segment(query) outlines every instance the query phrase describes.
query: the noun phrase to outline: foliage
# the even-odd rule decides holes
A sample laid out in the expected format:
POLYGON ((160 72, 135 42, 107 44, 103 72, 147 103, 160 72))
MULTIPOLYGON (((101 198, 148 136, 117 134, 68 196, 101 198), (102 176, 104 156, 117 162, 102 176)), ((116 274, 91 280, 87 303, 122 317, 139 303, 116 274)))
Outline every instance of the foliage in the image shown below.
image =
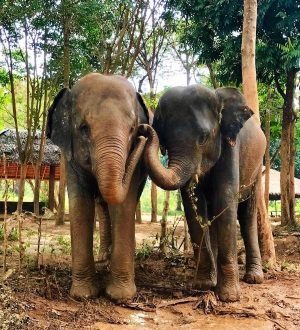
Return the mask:
POLYGON ((149 93, 147 93, 143 94, 143 98, 145 102, 146 106, 154 112, 158 105, 159 100, 163 94, 167 91, 167 89, 163 89, 154 95, 152 95, 149 93))
POLYGON ((153 241, 147 240, 143 240, 142 244, 135 250, 135 255, 137 259, 142 261, 150 257, 153 252, 154 252, 157 241, 156 239, 151 240, 153 241))
POLYGON ((59 248, 63 254, 70 255, 71 253, 71 243, 69 237, 63 236, 64 235, 59 235, 57 238, 57 243, 59 247, 59 248))

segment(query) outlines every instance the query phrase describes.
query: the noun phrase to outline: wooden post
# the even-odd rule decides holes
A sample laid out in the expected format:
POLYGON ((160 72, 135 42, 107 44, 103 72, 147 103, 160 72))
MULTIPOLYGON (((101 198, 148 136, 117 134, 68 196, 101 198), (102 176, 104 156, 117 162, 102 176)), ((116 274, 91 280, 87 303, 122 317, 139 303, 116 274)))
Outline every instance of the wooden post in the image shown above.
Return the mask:
POLYGON ((55 176, 55 166, 51 165, 50 165, 49 182, 49 189, 48 196, 49 204, 49 208, 53 213, 54 207, 54 194, 55 176))

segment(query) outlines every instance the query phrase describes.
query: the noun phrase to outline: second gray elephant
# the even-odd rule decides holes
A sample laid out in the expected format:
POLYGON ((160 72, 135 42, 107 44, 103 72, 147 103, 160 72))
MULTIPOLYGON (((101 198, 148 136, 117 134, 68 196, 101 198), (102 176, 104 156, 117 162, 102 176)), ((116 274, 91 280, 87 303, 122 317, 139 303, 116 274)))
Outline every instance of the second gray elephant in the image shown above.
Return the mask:
POLYGON ((145 150, 145 159, 152 180, 163 189, 170 190, 181 188, 182 199, 196 258, 200 257, 200 263, 196 279, 196 286, 201 289, 209 289, 215 287, 221 301, 235 301, 239 299, 239 275, 237 261, 237 245, 236 220, 239 219, 246 250, 246 272, 244 279, 251 283, 262 283, 263 276, 257 233, 257 212, 256 208, 257 192, 257 179, 261 172, 262 161, 266 145, 264 134, 256 122, 252 111, 246 105, 245 99, 239 91, 233 88, 221 88, 214 91, 199 85, 172 88, 163 95, 155 112, 153 128, 144 125, 144 134, 149 137, 145 150), (161 165, 157 153, 159 142, 163 151, 167 151, 169 160, 167 169, 161 165), (210 238, 206 239, 206 244, 201 244, 203 237, 203 226, 210 223, 210 238), (194 179, 195 175, 200 179, 197 183, 194 179))

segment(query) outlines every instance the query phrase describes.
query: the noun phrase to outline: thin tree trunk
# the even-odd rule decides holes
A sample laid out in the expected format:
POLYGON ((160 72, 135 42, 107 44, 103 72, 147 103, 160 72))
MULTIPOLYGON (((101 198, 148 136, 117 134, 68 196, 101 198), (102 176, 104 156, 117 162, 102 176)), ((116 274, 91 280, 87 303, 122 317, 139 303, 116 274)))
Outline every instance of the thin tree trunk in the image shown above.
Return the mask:
MULTIPOLYGON (((71 35, 70 26, 71 22, 70 15, 66 14, 63 21, 63 30, 64 46, 63 65, 64 87, 69 89, 70 79, 70 33, 71 35)), ((65 193, 66 179, 65 181, 66 173, 65 158, 63 154, 61 154, 60 165, 60 172, 59 195, 59 203, 56 218, 56 225, 64 225, 65 203, 65 193)))
POLYGON ((210 78, 213 88, 215 89, 219 87, 217 81, 213 68, 211 63, 208 63, 206 64, 209 71, 210 78))
POLYGON ((188 227, 187 222, 185 216, 183 220, 184 222, 184 252, 188 252, 189 248, 189 240, 188 227))
POLYGON ((142 222, 141 207, 140 199, 137 204, 136 211, 136 223, 141 224, 142 222))
POLYGON ((51 165, 53 166, 50 166, 49 181, 48 186, 49 184, 48 194, 49 194, 48 198, 49 202, 49 208, 53 213, 54 209, 54 196, 55 178, 55 166, 51 165))
POLYGON ((280 155, 281 153, 281 170, 280 175, 281 197, 281 225, 293 225, 295 222, 295 206, 294 183, 294 124, 293 101, 295 86, 296 70, 292 69, 287 72, 286 92, 286 96, 283 109, 282 125, 281 144, 280 155))
POLYGON ((289 197, 290 202, 289 206, 290 210, 290 213, 292 217, 292 223, 296 225, 295 208, 295 186, 294 182, 295 172, 295 120, 293 119, 290 130, 290 156, 291 160, 289 166, 290 164, 290 199, 289 197))
POLYGON ((151 222, 156 223, 157 221, 157 187, 153 181, 151 181, 151 222))
MULTIPOLYGON (((257 11, 257 0, 244 0, 244 6, 243 29, 241 54, 242 52, 242 68, 243 90, 248 105, 254 112, 257 123, 260 125, 258 95, 257 91, 256 72, 255 57, 256 35, 257 11)), ((261 175, 260 173, 258 181, 257 203, 258 211, 258 236, 261 250, 262 260, 267 263, 271 269, 275 266, 276 260, 275 250, 271 227, 269 220, 262 188, 261 175)))
POLYGON ((7 268, 7 249, 8 245, 7 234, 7 207, 8 193, 8 189, 7 170, 7 166, 6 157, 4 153, 3 156, 3 164, 5 181, 4 194, 4 212, 3 231, 4 240, 3 245, 3 272, 5 275, 7 268))
POLYGON ((180 190, 177 190, 176 193, 177 204, 176 207, 176 211, 182 211, 182 206, 181 195, 180 190))
POLYGON ((265 186, 264 193, 265 203, 267 211, 268 213, 269 199, 269 195, 270 175, 270 111, 268 108, 266 111, 265 121, 266 119, 266 125, 265 132, 267 144, 265 154, 265 174, 264 172, 265 178, 265 186))
POLYGON ((64 87, 67 88, 69 87, 70 79, 70 33, 71 35, 70 26, 71 22, 68 14, 66 14, 63 21, 63 29, 64 47, 63 52, 64 50, 63 61, 63 71, 64 83, 64 87))
POLYGON ((35 178, 34 195, 34 212, 36 216, 39 216, 39 206, 40 190, 41 178, 40 180, 41 170, 41 164, 39 161, 35 166, 35 178))
POLYGON ((25 184, 27 169, 27 164, 25 163, 21 163, 20 166, 20 175, 18 189, 18 197, 17 210, 17 214, 21 214, 22 212, 22 208, 24 196, 25 190, 25 184))
POLYGON ((165 198, 163 210, 162 214, 161 225, 160 247, 161 252, 165 254, 166 252, 166 245, 167 227, 167 218, 169 209, 170 191, 165 191, 165 198))

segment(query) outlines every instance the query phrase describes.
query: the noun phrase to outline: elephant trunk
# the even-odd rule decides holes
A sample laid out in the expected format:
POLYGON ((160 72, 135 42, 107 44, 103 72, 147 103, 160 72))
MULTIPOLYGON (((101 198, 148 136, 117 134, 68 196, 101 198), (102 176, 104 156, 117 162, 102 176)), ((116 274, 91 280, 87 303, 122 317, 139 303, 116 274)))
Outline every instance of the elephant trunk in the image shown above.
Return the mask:
POLYGON ((129 140, 122 137, 109 137, 102 137, 96 140, 95 145, 95 172, 101 194, 105 201, 109 204, 120 204, 125 200, 133 174, 138 162, 140 159, 146 143, 146 138, 141 136, 137 138, 137 143, 128 158, 127 144, 125 143, 129 140))
POLYGON ((185 158, 186 151, 181 150, 178 145, 173 149, 168 149, 168 154, 169 158, 168 167, 164 167, 160 162, 158 154, 159 144, 158 136, 153 128, 145 124, 143 128, 146 133, 147 138, 148 136, 148 141, 145 148, 144 158, 148 168, 150 178, 160 187, 165 190, 175 190, 181 187, 190 179, 194 172, 196 167, 190 157, 189 158, 185 158))

